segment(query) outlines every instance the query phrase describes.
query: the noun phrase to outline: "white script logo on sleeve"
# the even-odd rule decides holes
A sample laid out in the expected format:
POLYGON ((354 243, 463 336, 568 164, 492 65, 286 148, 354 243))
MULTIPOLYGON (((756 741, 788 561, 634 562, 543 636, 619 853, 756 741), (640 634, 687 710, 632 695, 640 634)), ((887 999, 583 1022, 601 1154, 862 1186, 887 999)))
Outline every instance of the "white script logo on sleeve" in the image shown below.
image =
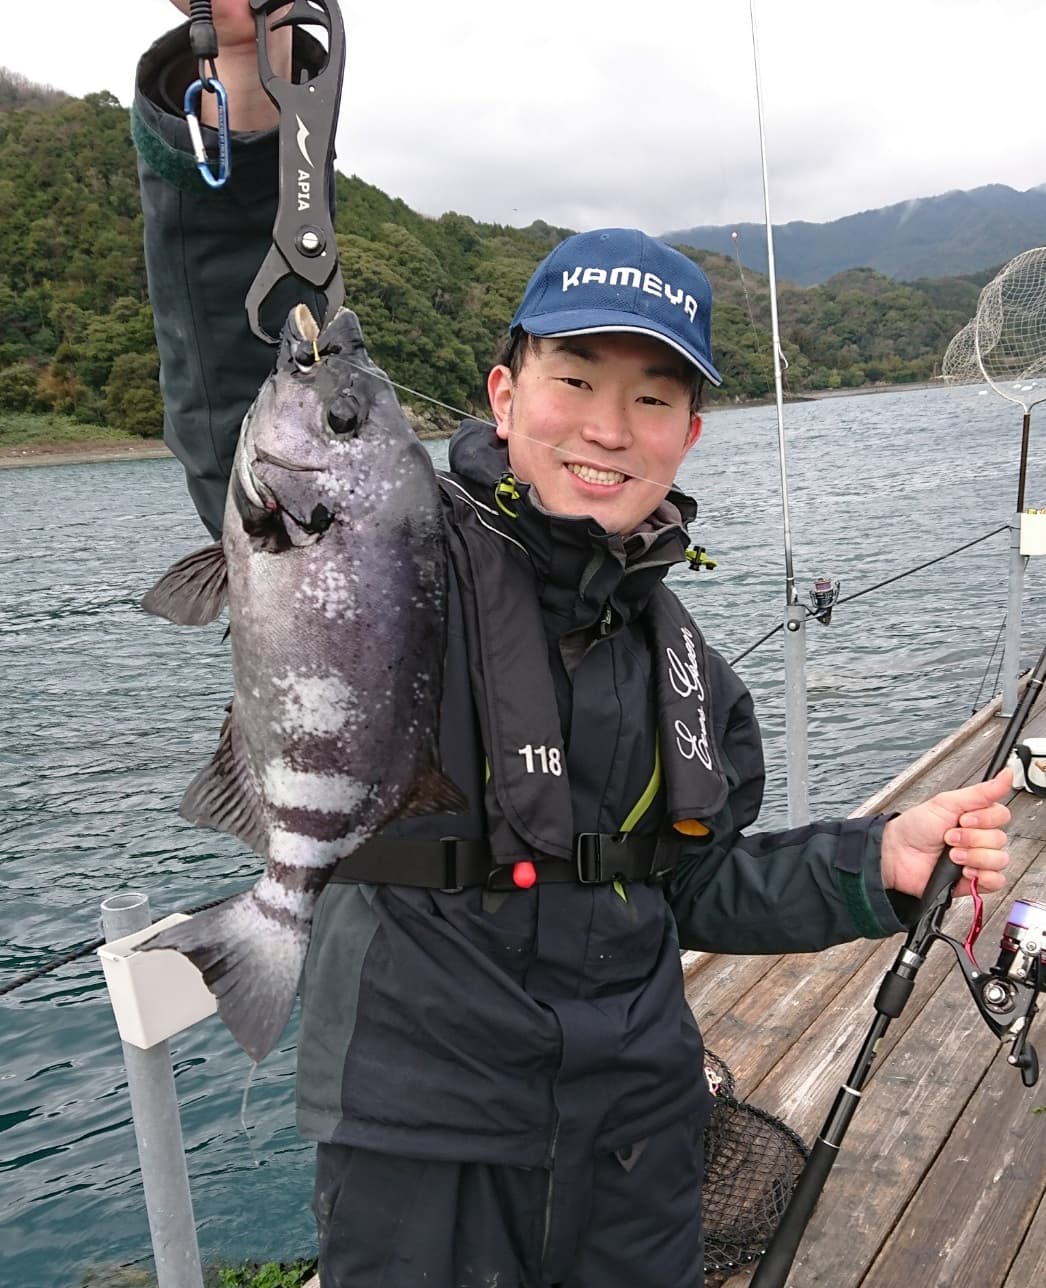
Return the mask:
POLYGON ((688 760, 697 757, 708 770, 713 769, 708 734, 708 719, 705 704, 706 693, 700 672, 693 635, 687 628, 680 628, 686 653, 686 660, 682 662, 673 648, 666 649, 669 679, 673 689, 681 698, 696 697, 699 731, 696 735, 683 720, 676 720, 674 725, 677 736, 677 745, 681 754, 688 760))

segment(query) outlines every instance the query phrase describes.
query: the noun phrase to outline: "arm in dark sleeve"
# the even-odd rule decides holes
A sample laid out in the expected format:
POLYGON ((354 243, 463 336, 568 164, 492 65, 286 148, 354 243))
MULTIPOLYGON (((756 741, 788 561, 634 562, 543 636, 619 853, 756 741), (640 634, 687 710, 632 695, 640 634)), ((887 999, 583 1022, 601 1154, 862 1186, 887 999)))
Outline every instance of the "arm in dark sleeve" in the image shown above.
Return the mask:
POLYGON ((680 947, 716 952, 750 954, 816 951, 852 939, 885 937, 904 929, 881 882, 880 855, 884 816, 814 823, 800 828, 746 835, 742 829, 755 822, 761 802, 764 778, 761 741, 749 693, 720 656, 710 651, 715 668, 712 681, 721 754, 732 791, 725 807, 709 824, 711 836, 687 844, 668 889, 668 898, 679 928, 680 947))
MULTIPOLYGON (((163 37, 143 56, 138 69, 131 127, 137 149, 145 234, 146 269, 161 363, 160 381, 165 410, 164 439, 185 468, 190 496, 212 537, 220 534, 227 485, 242 419, 273 364, 274 349, 251 334, 244 306, 246 294, 269 248, 278 195, 277 131, 233 135, 231 179, 219 190, 208 188, 196 169, 181 105, 185 87, 195 78, 195 65, 188 48, 187 25, 163 37)), ((261 319, 271 334, 278 334, 291 307, 304 298, 315 309, 315 294, 288 278, 273 292, 261 319)), ((213 156, 217 153, 214 132, 204 129, 213 156)))

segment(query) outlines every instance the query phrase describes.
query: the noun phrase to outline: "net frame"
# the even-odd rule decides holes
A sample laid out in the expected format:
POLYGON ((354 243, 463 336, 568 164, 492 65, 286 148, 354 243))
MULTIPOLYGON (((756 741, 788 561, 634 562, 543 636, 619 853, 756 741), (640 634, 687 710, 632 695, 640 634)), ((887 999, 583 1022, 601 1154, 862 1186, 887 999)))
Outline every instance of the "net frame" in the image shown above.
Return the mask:
POLYGON ((1029 249, 1010 260, 981 291, 975 316, 949 343, 942 365, 943 378, 958 383, 967 383, 982 378, 1000 397, 1022 407, 1026 417, 1033 407, 1046 400, 1046 246, 1029 249))
POLYGON ((739 1269, 754 1262, 763 1254, 786 1208, 809 1153, 807 1145, 789 1126, 769 1113, 736 1097, 733 1074, 722 1058, 706 1050, 703 1073, 715 1097, 703 1139, 705 1171, 701 1189, 704 1242, 705 1288, 718 1288, 739 1269))
POLYGON ((977 360, 976 335, 976 317, 973 317, 951 340, 946 350, 942 363, 942 378, 953 384, 984 383, 984 377, 977 360))
POLYGON ((705 1174, 702 1186, 705 1288, 712 1288, 741 1268, 760 1259, 785 1212, 810 1151, 803 1140, 790 1127, 767 1111, 731 1095, 717 1096, 704 1138, 705 1174))

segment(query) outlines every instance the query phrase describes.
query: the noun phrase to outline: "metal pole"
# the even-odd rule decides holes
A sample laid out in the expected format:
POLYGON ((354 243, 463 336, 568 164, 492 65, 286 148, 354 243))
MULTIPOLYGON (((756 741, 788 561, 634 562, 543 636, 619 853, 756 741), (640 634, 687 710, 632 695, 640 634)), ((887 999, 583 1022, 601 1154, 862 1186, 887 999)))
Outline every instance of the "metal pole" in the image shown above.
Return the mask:
POLYGON ((1015 710, 1017 699, 1017 687, 1020 662, 1023 586, 1026 558, 1019 553, 1021 516, 1018 512, 1010 521, 1010 548, 1008 578, 1008 591, 1003 663, 1003 690, 1001 716, 1011 716, 1015 710))
POLYGON ((801 604, 793 603, 786 606, 784 640, 785 676, 785 709, 788 819, 789 827, 799 827, 809 822, 809 801, 806 674, 806 612, 801 604))
MULTIPOLYGON (((156 1271, 158 1288, 203 1288, 203 1278, 195 1228, 172 1065, 166 1040, 146 1050, 126 1043, 122 1044, 156 1271)), ((111 941, 151 925, 148 895, 129 891, 106 898, 101 905, 104 935, 111 941)))
POLYGON ((1030 411, 1026 409, 1022 421, 1022 440, 1020 454, 1019 476, 1016 508, 1019 513, 1025 509, 1024 503, 1030 436, 1030 411))
POLYGON ((1003 691, 1001 715, 1010 716, 1016 707, 1022 627, 1023 583, 1027 559, 1019 553, 1021 519, 1024 505, 1030 434, 1030 412, 1026 409, 1023 417, 1016 513, 1010 524, 1010 551, 1008 575, 1008 592, 1003 665, 1003 691))
POLYGON ((779 464, 781 487, 786 590, 784 619, 785 713, 786 759, 790 826, 800 826, 809 820, 808 793, 808 751, 805 663, 805 612, 799 608, 793 566, 783 405, 782 356, 777 303, 777 288, 759 57, 754 0, 749 1, 767 247, 779 464))

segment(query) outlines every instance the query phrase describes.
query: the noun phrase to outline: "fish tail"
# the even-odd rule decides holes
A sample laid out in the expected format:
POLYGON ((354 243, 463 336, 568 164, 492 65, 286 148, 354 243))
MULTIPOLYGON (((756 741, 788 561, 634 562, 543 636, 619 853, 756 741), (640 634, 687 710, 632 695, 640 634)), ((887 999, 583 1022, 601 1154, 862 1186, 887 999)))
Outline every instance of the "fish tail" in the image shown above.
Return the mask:
POLYGON ((308 943, 308 923, 288 924, 288 919, 275 920, 249 890, 164 931, 141 945, 144 950, 172 949, 181 953, 196 965, 217 1001, 219 1014, 241 1047, 257 1064, 273 1049, 287 1024, 293 1006, 308 943))

